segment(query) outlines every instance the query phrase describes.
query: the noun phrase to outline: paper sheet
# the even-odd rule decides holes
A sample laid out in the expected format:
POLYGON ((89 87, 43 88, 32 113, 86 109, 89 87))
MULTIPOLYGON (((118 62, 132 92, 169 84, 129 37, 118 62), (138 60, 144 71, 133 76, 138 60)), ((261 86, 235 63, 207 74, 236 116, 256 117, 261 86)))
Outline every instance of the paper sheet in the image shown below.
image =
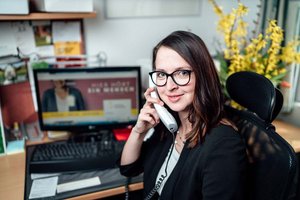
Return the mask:
POLYGON ((6 147, 7 154, 11 154, 15 153, 24 152, 25 140, 23 139, 19 140, 17 140, 9 141, 7 144, 7 149, 6 147))
POLYGON ((17 45, 13 33, 12 35, 13 30, 10 23, 6 22, 2 23, 0 23, 0 56, 14 55, 18 55, 17 49, 17 45))
POLYGON ((12 26, 13 32, 15 39, 16 44, 21 52, 23 54, 28 55, 36 52, 35 46, 34 35, 33 30, 28 21, 20 22, 12 22, 12 26))
POLYGON ((90 187, 102 184, 99 177, 92 177, 94 178, 89 178, 76 181, 69 182, 67 183, 59 184, 57 187, 57 193, 60 193, 75 190, 90 187))
MULTIPOLYGON (((54 45, 44 45, 46 46, 42 46, 36 47, 36 50, 40 56, 54 56, 55 54, 54 45)), ((55 58, 54 58, 50 60, 49 58, 49 62, 54 61, 55 61, 55 58)))
POLYGON ((62 173, 31 173, 31 175, 30 175, 32 180, 37 179, 51 177, 58 176, 62 173))
POLYGON ((79 21, 74 21, 76 22, 54 22, 52 23, 53 41, 54 43, 59 42, 67 42, 74 41, 81 42, 81 38, 80 23, 79 21))
POLYGON ((79 42, 57 42, 54 44, 55 54, 56 55, 80 55, 81 53, 81 43, 79 42))
POLYGON ((54 196, 56 193, 56 189, 58 181, 58 177, 57 176, 55 177, 48 178, 33 180, 31 188, 29 198, 30 199, 40 198, 54 196))

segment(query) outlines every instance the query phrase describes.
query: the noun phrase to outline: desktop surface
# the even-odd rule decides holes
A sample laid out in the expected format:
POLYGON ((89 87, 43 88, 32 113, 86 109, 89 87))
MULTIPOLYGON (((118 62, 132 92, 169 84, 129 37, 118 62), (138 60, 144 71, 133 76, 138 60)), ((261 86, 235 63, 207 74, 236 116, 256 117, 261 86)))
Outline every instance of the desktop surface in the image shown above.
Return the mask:
POLYGON ((11 200, 19 200, 24 199, 24 195, 25 165, 25 159, 26 155, 25 152, 20 152, 22 153, 18 153, 9 155, 1 156, 0 159, 0 175, 1 179, 0 184, 0 199, 11 200))

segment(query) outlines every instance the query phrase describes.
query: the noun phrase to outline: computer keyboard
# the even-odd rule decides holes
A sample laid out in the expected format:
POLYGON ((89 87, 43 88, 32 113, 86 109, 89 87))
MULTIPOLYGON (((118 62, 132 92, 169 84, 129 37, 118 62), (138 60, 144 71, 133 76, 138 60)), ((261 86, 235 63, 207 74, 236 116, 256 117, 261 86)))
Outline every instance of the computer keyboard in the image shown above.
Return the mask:
POLYGON ((30 165, 30 173, 49 173, 56 172, 77 171, 99 169, 105 169, 112 168, 116 167, 116 161, 119 157, 125 143, 124 141, 118 141, 111 139, 104 139, 97 141, 85 141, 81 142, 75 141, 64 141, 37 145, 34 150, 31 158, 30 165))

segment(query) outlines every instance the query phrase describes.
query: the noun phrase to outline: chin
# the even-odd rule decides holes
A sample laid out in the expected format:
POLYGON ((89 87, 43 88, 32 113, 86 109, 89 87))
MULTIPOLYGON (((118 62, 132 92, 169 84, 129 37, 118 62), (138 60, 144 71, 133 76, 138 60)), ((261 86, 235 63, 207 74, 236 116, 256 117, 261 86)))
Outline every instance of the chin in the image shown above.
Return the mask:
POLYGON ((188 106, 172 105, 168 105, 171 110, 175 112, 182 112, 188 110, 188 108, 187 110, 188 106))

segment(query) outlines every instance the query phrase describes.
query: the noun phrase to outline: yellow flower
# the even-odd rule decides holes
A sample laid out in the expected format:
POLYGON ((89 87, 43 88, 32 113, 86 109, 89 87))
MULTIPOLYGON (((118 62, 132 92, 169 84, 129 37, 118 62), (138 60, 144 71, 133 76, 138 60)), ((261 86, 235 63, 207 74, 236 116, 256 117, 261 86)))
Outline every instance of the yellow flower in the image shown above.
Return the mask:
POLYGON ((214 4, 214 11, 218 16, 222 16, 223 14, 222 8, 217 5, 215 1, 211 0, 208 1, 213 4, 214 4))
POLYGON ((234 108, 239 109, 243 109, 243 107, 239 104, 232 100, 230 103, 230 105, 234 108))
POLYGON ((237 11, 237 14, 240 16, 244 16, 242 15, 248 14, 248 8, 244 5, 241 3, 239 3, 237 11))
POLYGON ((282 48, 282 53, 280 59, 286 63, 289 64, 293 63, 296 59, 296 63, 299 63, 300 59, 299 61, 300 56, 298 52, 297 54, 296 47, 299 46, 300 42, 296 40, 293 40, 289 42, 288 43, 285 47, 282 48))
MULTIPOLYGON (((300 63, 300 53, 296 50, 300 45, 300 40, 296 39, 287 43, 286 46, 283 46, 284 32, 282 28, 278 26, 276 20, 270 20, 264 34, 263 33, 259 33, 251 38, 248 38, 248 30, 247 32, 248 25, 243 18, 248 13, 248 9, 243 3, 238 3, 237 8, 233 8, 230 13, 224 13, 221 7, 217 4, 215 0, 208 0, 213 6, 215 13, 218 15, 219 19, 217 26, 217 30, 223 35, 225 48, 219 53, 218 58, 221 59, 221 70, 220 77, 222 84, 225 84, 227 77, 233 73, 240 71, 252 71, 263 75, 272 81, 276 85, 281 83, 288 70, 287 69, 288 65, 295 63, 300 63)), ((280 84, 284 86, 288 84, 280 84)))

